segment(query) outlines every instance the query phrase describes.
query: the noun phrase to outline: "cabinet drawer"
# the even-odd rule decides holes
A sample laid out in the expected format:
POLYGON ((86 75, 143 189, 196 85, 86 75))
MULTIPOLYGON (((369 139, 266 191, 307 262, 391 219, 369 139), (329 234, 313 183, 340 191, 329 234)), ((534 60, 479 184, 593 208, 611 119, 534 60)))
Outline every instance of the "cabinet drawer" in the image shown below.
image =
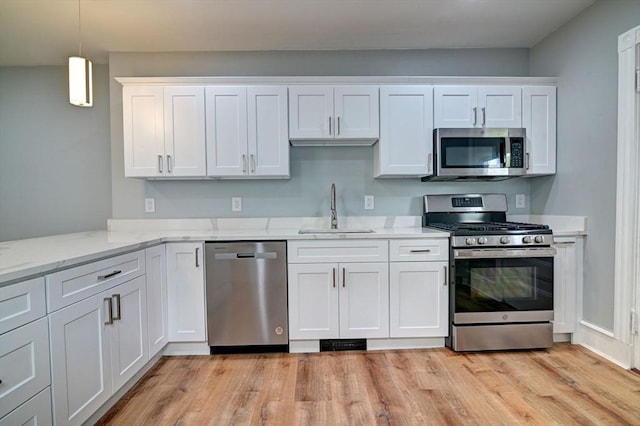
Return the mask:
POLYGON ((48 312, 51 312, 86 298, 136 277, 145 274, 144 251, 138 251, 58 272, 51 274, 47 276, 47 304, 48 312))
POLYGON ((47 318, 43 318, 0 336, 0 378, 2 382, 0 386, 0 417, 4 416, 50 384, 49 344, 47 318))
POLYGON ((448 260, 449 252, 449 241, 445 238, 439 238, 437 239, 418 239, 390 240, 390 261, 444 261, 448 260))
POLYGON ((34 279, 2 287, 0 287, 0 334, 21 326, 46 315, 45 290, 45 282, 44 277, 39 277, 34 279))
POLYGON ((48 387, 0 420, 0 426, 31 425, 52 425, 52 408, 50 387, 48 387))
POLYGON ((388 262, 388 242, 385 240, 375 240, 332 241, 290 241, 288 244, 288 263, 316 263, 339 262, 388 262))

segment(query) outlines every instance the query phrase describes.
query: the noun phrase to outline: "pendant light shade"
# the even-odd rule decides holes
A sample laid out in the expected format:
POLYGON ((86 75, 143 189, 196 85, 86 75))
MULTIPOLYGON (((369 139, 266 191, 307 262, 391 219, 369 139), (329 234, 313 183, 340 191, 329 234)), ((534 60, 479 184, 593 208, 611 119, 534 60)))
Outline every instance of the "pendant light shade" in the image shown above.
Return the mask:
POLYGON ((91 61, 85 58, 77 56, 78 57, 69 57, 69 99, 71 104, 84 107, 90 107, 93 105, 92 84, 92 65, 91 61))

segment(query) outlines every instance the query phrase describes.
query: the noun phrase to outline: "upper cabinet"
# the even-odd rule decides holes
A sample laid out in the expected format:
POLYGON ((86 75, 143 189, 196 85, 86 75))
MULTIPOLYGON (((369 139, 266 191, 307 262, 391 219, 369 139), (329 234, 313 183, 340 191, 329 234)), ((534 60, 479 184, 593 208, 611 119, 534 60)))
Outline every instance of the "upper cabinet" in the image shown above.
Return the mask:
POLYGON ((475 127, 498 128, 522 128, 522 89, 518 86, 436 86, 434 90, 434 128, 468 128, 475 127))
POLYGON ((206 88, 207 175, 211 177, 228 178, 289 178, 289 148, 287 128, 287 88, 283 86, 212 86, 206 88))
POLYGON ((556 170, 556 86, 529 86, 523 88, 523 126, 526 130, 526 150, 525 165, 527 169, 527 176, 532 176, 550 174, 555 174, 556 170))
POLYGON ((379 136, 379 113, 378 86, 360 85, 342 85, 338 86, 316 85, 302 85, 298 86, 289 86, 289 137, 295 145, 297 140, 314 141, 318 144, 338 144, 342 145, 359 144, 372 144, 379 136))
POLYGON ((171 178, 200 177, 206 176, 205 133, 204 120, 205 116, 204 87, 184 86, 167 87, 157 86, 128 86, 123 86, 123 129, 125 176, 130 177, 171 178))
POLYGON ((433 149, 432 137, 433 131, 433 87, 426 85, 405 86, 401 85, 380 86, 380 139, 374 147, 374 177, 418 177, 431 175, 433 171, 432 161, 433 149))

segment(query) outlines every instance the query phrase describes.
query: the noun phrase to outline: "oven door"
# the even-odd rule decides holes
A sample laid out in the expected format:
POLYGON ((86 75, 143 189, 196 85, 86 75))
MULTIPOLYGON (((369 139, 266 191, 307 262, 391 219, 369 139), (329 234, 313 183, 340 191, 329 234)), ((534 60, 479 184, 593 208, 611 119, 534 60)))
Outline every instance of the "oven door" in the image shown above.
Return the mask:
POLYGON ((454 249, 452 276, 453 280, 452 291, 453 324, 509 323, 549 321, 553 319, 553 285, 555 249, 548 247, 543 248, 487 249, 454 249))

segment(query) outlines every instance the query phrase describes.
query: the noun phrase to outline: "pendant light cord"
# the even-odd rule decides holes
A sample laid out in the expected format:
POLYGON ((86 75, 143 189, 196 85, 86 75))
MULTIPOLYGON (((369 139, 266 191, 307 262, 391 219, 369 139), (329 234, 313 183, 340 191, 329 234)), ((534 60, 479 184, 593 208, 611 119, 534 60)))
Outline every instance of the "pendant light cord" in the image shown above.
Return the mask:
POLYGON ((78 29, 79 49, 79 56, 82 57, 82 52, 81 33, 81 0, 78 0, 78 29))

